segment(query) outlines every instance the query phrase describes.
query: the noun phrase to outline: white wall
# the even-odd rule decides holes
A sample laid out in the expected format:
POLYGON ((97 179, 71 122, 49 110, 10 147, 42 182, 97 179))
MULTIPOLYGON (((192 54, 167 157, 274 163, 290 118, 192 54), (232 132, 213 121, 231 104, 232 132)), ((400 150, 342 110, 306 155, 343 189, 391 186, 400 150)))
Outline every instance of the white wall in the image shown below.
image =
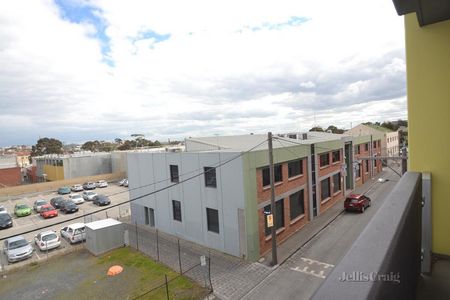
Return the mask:
POLYGON ((216 169, 217 188, 205 187, 204 175, 194 176, 203 172, 203 167, 207 166, 212 167, 239 155, 239 153, 203 153, 182 152, 178 153, 129 153, 127 160, 131 200, 135 197, 159 190, 171 185, 169 165, 178 165, 180 181, 187 180, 187 181, 138 200, 131 202, 132 221, 141 224, 145 224, 144 206, 155 209, 155 224, 158 229, 180 237, 239 257, 238 209, 244 209, 244 192, 242 166, 242 159, 238 158, 216 169), (206 207, 219 210, 219 234, 207 230, 206 207), (172 200, 177 200, 181 202, 182 222, 173 220, 172 200), (141 187, 155 182, 153 186, 141 187))

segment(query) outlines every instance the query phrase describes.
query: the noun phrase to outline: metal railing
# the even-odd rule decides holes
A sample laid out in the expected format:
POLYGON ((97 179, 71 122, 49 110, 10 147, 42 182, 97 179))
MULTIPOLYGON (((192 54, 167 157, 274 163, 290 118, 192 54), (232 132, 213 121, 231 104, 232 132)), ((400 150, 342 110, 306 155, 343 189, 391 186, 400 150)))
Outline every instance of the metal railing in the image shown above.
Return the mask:
POLYGON ((406 172, 377 212, 347 253, 326 279, 311 299, 414 299, 421 269, 421 241, 422 207, 422 178, 420 173, 406 172))

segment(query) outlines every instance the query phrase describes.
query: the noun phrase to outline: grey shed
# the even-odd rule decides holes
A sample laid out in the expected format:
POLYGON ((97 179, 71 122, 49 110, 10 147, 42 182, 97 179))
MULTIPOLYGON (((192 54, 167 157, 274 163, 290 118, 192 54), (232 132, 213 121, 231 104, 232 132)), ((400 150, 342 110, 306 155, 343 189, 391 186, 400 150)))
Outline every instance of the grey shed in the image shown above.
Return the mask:
POLYGON ((112 218, 101 220, 89 223, 86 224, 86 248, 93 254, 97 256, 104 253, 117 248, 124 246, 124 227, 122 223, 112 218))

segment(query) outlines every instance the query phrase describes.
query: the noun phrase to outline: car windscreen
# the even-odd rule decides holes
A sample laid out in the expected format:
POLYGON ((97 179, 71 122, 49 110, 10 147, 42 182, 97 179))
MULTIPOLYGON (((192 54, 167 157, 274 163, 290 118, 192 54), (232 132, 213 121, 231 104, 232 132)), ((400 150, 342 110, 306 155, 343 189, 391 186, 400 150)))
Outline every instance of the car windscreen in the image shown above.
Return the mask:
POLYGON ((52 240, 57 239, 57 235, 55 234, 47 234, 49 235, 45 235, 42 237, 42 241, 48 241, 52 240))
POLYGON ((351 203, 357 203, 360 201, 357 199, 351 199, 351 203))
POLYGON ((11 220, 11 217, 7 214, 0 214, 0 220, 2 221, 6 221, 11 220))
POLYGON ((9 242, 9 247, 7 248, 11 249, 15 249, 23 247, 27 245, 28 245, 28 243, 25 239, 21 239, 21 240, 14 241, 10 243, 9 242))
POLYGON ((46 203, 46 201, 44 200, 37 200, 36 203, 36 205, 42 205, 46 203))
POLYGON ((17 209, 25 209, 28 207, 25 205, 17 205, 17 209))
POLYGON ((54 210, 54 208, 49 206, 47 207, 42 207, 41 210, 43 212, 54 210))

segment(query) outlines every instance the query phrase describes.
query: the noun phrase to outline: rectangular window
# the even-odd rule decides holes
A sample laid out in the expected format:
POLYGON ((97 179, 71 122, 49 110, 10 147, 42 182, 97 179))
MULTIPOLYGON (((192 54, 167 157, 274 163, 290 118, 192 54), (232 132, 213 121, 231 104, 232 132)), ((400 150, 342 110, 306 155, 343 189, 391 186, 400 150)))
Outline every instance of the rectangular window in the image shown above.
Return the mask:
POLYGON ((369 143, 366 143, 365 146, 365 151, 369 151, 369 143))
POLYGON ((333 193, 336 193, 340 191, 341 189, 341 174, 339 173, 333 175, 333 193))
POLYGON ((376 168, 377 166, 377 160, 373 160, 373 167, 376 168))
POLYGON ((171 182, 179 182, 179 178, 178 165, 170 165, 170 176, 171 182))
POLYGON ((365 160, 365 171, 366 173, 369 172, 369 160, 365 160))
POLYGON ((321 154, 320 157, 320 167, 323 167, 329 165, 330 161, 329 163, 329 153, 324 153, 326 154, 321 154))
POLYGON ((360 145, 356 145, 355 148, 355 154, 360 154, 360 145))
POLYGON ((212 167, 204 167, 205 186, 208 187, 216 187, 216 169, 212 167))
POLYGON ((290 220, 292 220, 296 218, 301 215, 303 215, 305 211, 304 206, 304 190, 301 190, 289 196, 290 204, 290 220))
POLYGON ((218 210, 209 208, 206 208, 207 214, 207 223, 208 231, 219 233, 219 219, 218 210))
POLYGON ((333 151, 332 154, 332 162, 335 163, 340 161, 341 160, 340 157, 340 150, 335 150, 337 151, 333 151))
POLYGON ((172 200, 173 212, 173 218, 174 220, 182 222, 181 207, 181 202, 176 200, 172 200))
MULTIPOLYGON (((275 183, 280 182, 282 182, 282 165, 279 164, 274 166, 274 177, 275 183)), ((262 168, 263 186, 267 186, 270 185, 270 171, 269 167, 267 167, 263 169, 262 168)))
POLYGON ((327 178, 321 181, 321 200, 323 201, 328 198, 330 197, 330 177, 327 178))
POLYGON ((289 178, 303 174, 303 160, 295 160, 297 161, 292 161, 288 163, 288 176, 289 178))
MULTIPOLYGON (((274 225, 276 230, 277 230, 284 227, 284 199, 283 199, 276 201, 276 218, 274 221, 274 225)), ((265 235, 267 236, 271 234, 271 228, 267 227, 267 221, 266 214, 272 213, 271 212, 271 205, 268 205, 264 207, 265 230, 265 235)))
POLYGON ((362 164, 358 163, 356 164, 355 165, 355 178, 360 178, 361 176, 361 165, 362 164))
POLYGON ((373 141, 373 148, 377 148, 377 142, 375 141, 373 141))

